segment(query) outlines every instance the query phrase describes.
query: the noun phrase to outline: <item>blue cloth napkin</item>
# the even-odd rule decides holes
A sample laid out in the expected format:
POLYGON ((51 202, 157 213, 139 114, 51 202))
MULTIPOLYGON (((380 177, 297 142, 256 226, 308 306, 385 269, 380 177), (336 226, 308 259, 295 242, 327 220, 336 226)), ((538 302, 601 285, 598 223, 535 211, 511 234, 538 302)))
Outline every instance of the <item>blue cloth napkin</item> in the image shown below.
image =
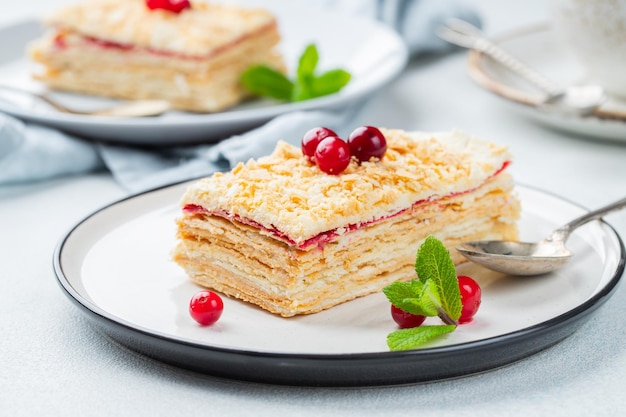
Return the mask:
MULTIPOLYGON (((216 144, 189 146, 152 150, 84 141, 54 129, 27 123, 0 113, 0 185, 42 180, 65 175, 85 173, 105 169, 109 170, 117 181, 132 193, 166 184, 210 174, 219 170, 228 170, 238 162, 268 154, 272 151, 277 140, 291 137, 298 138, 308 129, 314 126, 323 125, 342 133, 358 112, 360 106, 353 106, 340 113, 319 111, 297 112, 280 115, 262 126, 240 135, 233 136, 216 144)), ((394 28, 405 41, 412 55, 429 52, 441 52, 451 47, 435 35, 435 28, 447 18, 456 17, 480 25, 480 18, 460 0, 317 0, 321 6, 378 20, 394 28)))

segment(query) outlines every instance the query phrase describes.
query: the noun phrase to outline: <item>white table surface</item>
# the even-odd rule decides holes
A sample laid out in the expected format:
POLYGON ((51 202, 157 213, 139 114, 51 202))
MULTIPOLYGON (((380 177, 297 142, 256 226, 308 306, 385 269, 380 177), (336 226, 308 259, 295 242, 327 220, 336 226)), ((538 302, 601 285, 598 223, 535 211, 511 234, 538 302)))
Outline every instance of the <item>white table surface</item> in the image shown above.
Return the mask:
MULTIPOLYGON (((180 415, 321 416, 330 415, 539 416, 626 415, 626 287, 622 284, 612 298, 578 332, 552 348, 504 368, 460 379, 408 386, 360 389, 305 388, 272 386, 219 379, 174 368, 122 348, 94 331, 58 288, 52 268, 52 253, 62 234, 90 212, 127 194, 108 174, 100 173, 24 185, 0 187, 0 330, 0 416, 40 415, 45 416, 176 416, 180 415)), ((361 118, 364 123, 418 130, 443 130, 458 128, 510 146, 516 158, 511 170, 519 182, 539 187, 592 209, 626 195, 626 143, 604 142, 549 130, 511 111, 496 97, 482 90, 467 77, 464 51, 446 56, 413 60, 403 74, 370 102, 361 118)), ((472 0, 484 18, 486 31, 492 34, 547 18, 547 7, 541 0, 506 2, 496 0, 472 0)), ((15 22, 53 8, 68 0, 22 0, 2 9, 0 25, 15 22)), ((626 215, 622 212, 606 217, 622 236, 626 236, 626 215)))

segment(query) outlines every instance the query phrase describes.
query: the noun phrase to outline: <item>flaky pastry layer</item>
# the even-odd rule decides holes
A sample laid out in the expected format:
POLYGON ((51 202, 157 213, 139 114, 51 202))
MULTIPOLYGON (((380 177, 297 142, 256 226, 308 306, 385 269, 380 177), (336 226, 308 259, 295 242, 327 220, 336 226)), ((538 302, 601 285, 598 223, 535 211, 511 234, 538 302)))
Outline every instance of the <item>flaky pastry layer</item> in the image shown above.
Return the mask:
POLYGON ((184 214, 178 221, 178 245, 173 252, 174 260, 182 266, 195 283, 260 306, 273 313, 287 317, 299 314, 315 313, 352 299, 376 292, 394 281, 415 278, 414 265, 417 248, 429 234, 437 236, 449 250, 456 265, 464 260, 452 247, 463 241, 485 239, 517 239, 516 220, 519 214, 519 202, 511 195, 512 183, 509 174, 500 174, 475 191, 420 205, 387 220, 351 231, 324 245, 303 250, 259 233, 258 229, 242 223, 200 212, 184 214))

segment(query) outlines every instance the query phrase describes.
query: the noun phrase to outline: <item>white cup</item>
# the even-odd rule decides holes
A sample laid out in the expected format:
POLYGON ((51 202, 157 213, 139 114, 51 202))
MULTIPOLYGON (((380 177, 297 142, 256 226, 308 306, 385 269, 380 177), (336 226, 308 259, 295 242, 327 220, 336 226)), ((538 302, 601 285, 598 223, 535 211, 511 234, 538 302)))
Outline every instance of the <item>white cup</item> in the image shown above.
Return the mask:
POLYGON ((596 83, 602 86, 609 94, 626 98, 626 0, 552 0, 551 17, 554 30, 563 46, 569 49, 586 71, 587 83, 596 83))

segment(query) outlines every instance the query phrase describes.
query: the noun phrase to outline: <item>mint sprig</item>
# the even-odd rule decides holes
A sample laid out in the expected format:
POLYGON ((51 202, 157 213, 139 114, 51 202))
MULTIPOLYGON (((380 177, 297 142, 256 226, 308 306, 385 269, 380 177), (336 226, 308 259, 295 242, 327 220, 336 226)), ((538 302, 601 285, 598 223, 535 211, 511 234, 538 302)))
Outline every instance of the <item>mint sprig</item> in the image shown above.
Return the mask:
POLYGON ((455 329, 462 310, 461 297, 455 267, 448 251, 441 241, 432 235, 427 237, 418 249, 415 264, 415 270, 418 278, 409 282, 397 281, 382 289, 384 293, 393 305, 408 313, 431 317, 437 315, 446 325, 423 326, 395 331, 389 334, 387 338, 388 347, 392 350, 405 350, 415 348, 441 335, 449 333, 455 329))
POLYGON ((335 93, 341 90, 351 80, 351 74, 343 69, 333 69, 318 75, 316 71, 319 60, 319 54, 315 44, 310 44, 305 49, 299 59, 295 77, 293 81, 280 71, 265 65, 256 65, 246 70, 241 77, 241 83, 245 89, 255 95, 268 97, 283 101, 302 101, 335 93))
POLYGON ((387 343, 391 351, 405 350, 409 350, 421 345, 437 337, 451 332, 456 329, 456 325, 430 325, 400 330, 390 333, 387 337, 387 343))

